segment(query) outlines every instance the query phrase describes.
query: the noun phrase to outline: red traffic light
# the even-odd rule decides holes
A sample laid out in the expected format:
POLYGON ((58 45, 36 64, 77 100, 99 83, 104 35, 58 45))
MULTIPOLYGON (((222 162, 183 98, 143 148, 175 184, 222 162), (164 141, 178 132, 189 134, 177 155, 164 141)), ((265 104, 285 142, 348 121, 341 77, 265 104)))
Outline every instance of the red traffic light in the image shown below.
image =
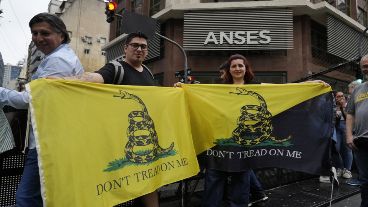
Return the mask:
POLYGON ((115 11, 117 8, 117 3, 114 1, 110 1, 106 3, 106 9, 110 11, 115 11))
POLYGON ((113 21, 114 21, 115 12, 117 8, 118 5, 117 5, 116 1, 112 0, 108 0, 110 1, 106 2, 105 15, 106 13, 106 20, 109 24, 110 23, 113 21))

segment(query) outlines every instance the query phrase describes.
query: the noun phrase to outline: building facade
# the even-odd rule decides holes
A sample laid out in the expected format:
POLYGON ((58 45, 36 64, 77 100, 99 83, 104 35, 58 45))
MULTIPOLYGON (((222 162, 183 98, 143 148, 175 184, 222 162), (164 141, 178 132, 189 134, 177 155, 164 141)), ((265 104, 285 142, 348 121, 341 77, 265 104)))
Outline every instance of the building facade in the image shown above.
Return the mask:
POLYGON ((106 23, 104 11, 105 9, 105 2, 102 0, 91 0, 87 1, 77 0, 71 0, 63 1, 51 0, 49 6, 49 13, 53 13, 59 16, 63 20, 67 27, 71 40, 70 45, 79 58, 86 72, 87 71, 94 71, 100 68, 105 64, 106 60, 104 51, 100 48, 108 42, 109 32, 109 24, 106 23))
POLYGON ((0 51, 0 87, 4 86, 3 85, 4 69, 5 71, 3 59, 0 51))
MULTIPOLYGON (((124 9, 148 16, 150 16, 160 22, 160 33, 180 44, 185 49, 188 59, 188 64, 193 76, 199 81, 205 83, 214 83, 218 81, 217 67, 232 54, 237 53, 242 54, 248 58, 252 65, 259 81, 277 83, 293 82, 325 70, 333 66, 346 63, 332 71, 317 78, 327 81, 337 90, 345 89, 347 83, 356 78, 357 62, 348 60, 358 59, 359 53, 367 53, 367 39, 361 34, 367 24, 367 3, 363 0, 331 0, 327 1, 313 0, 273 0, 265 1, 233 0, 143 0, 129 1, 119 0, 117 13, 123 13, 124 9)), ((169 86, 179 80, 175 77, 175 73, 184 70, 184 59, 180 50, 174 45, 161 39, 157 45, 159 53, 156 57, 148 59, 147 63, 157 77, 163 85, 169 86)), ((121 20, 117 19, 110 24, 110 43, 104 47, 108 60, 119 57, 111 53, 117 54, 116 47, 121 46, 124 35, 121 28, 121 20)))
POLYGON ((4 66, 4 70, 3 81, 2 79, 3 83, 3 87, 8 88, 9 88, 10 81, 11 65, 8 64, 4 66))
POLYGON ((4 87, 10 89, 16 89, 18 78, 22 69, 22 65, 15 66, 8 64, 4 66, 3 88, 4 87))

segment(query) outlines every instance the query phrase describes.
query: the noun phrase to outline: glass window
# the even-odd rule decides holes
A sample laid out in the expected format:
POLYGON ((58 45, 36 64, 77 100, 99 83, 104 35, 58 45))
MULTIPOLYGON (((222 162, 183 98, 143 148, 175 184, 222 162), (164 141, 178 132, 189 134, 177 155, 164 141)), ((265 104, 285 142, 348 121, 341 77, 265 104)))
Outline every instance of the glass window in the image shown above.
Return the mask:
POLYGON ((142 14, 143 8, 143 0, 133 0, 135 1, 131 1, 131 5, 132 11, 133 12, 140 14, 142 14))
MULTIPOLYGON (((187 75, 191 77, 193 82, 197 82, 205 84, 209 84, 220 83, 223 81, 220 79, 220 75, 218 71, 192 71, 187 75)), ((177 81, 183 82, 184 80, 183 75, 184 77, 184 71, 182 70, 176 72, 175 76, 177 79, 177 81)))
POLYGON ((314 57, 320 59, 327 59, 327 32, 326 28, 322 25, 321 25, 316 22, 312 21, 311 24, 311 41, 312 57, 314 57))
POLYGON ((337 0, 337 8, 344 13, 348 15, 350 15, 350 0, 337 0))
POLYGON ((92 41, 92 37, 88 36, 85 36, 85 40, 88 42, 91 42, 92 41))
POLYGON ((287 72, 279 71, 281 72, 275 71, 271 72, 267 72, 257 71, 259 72, 254 72, 255 76, 255 78, 254 80, 261 83, 273 83, 277 84, 286 83, 287 81, 287 72))
POLYGON ((101 36, 98 40, 99 43, 104 44, 106 43, 106 38, 102 37, 101 36))
POLYGON ((88 36, 84 36, 82 37, 81 38, 82 42, 89 44, 92 44, 92 37, 88 36))
POLYGON ((367 26, 367 12, 363 9, 359 7, 358 6, 357 13, 357 18, 358 22, 364 26, 367 26))
MULTIPOLYGON (((286 83, 287 81, 287 72, 263 72, 258 71, 254 72, 255 76, 254 80, 258 82, 269 83, 286 83)), ((195 81, 198 81, 203 84, 211 84, 222 83, 222 81, 219 77, 219 72, 217 71, 207 71, 203 72, 199 71, 192 71, 191 74, 195 81)))
POLYGON ((217 71, 202 71, 204 72, 198 71, 192 71, 190 75, 194 79, 192 80, 197 81, 204 84, 208 84, 221 83, 221 79, 219 77, 219 72, 217 71))
POLYGON ((335 64, 339 63, 344 60, 327 52, 327 31, 326 27, 314 21, 311 21, 311 43, 312 57, 321 60, 326 63, 331 64, 335 64))
POLYGON ((150 16, 154 15, 155 14, 160 11, 161 5, 161 0, 151 0, 150 3, 150 16))
MULTIPOLYGON (((201 3, 206 3, 221 2, 241 2, 248 1, 252 1, 252 0, 201 0, 201 3)), ((253 1, 257 1, 258 0, 254 0, 253 1)), ((268 0, 270 1, 272 0, 268 0)))
POLYGON ((91 49, 84 49, 84 54, 89 54, 90 50, 91 49))

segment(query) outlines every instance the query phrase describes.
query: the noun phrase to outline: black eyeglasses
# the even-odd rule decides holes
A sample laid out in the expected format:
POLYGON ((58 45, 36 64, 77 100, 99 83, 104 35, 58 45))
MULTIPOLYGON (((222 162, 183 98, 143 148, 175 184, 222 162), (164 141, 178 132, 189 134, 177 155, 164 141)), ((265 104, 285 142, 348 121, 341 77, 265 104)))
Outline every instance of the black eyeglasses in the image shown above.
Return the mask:
POLYGON ((143 50, 147 50, 147 47, 149 47, 145 44, 131 43, 128 45, 130 46, 135 50, 137 50, 139 47, 143 50))

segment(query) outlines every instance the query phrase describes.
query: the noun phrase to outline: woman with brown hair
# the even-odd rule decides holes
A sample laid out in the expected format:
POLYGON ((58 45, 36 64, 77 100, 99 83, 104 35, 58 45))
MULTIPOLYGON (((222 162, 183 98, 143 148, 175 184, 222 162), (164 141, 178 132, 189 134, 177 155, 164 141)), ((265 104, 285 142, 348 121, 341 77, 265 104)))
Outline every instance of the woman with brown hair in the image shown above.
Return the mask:
POLYGON ((244 56, 239 54, 235 54, 235 55, 230 56, 228 60, 227 61, 229 67, 225 70, 224 79, 224 83, 227 84, 249 84, 256 83, 258 82, 253 82, 254 74, 250 65, 248 61, 244 56))
MULTIPOLYGON (((227 189, 227 202, 230 207, 243 207, 248 206, 249 200, 250 182, 250 176, 253 172, 249 170, 238 172, 229 172, 213 169, 207 168, 205 175, 205 187, 203 199, 203 207, 217 207, 221 206, 223 195, 224 197, 224 190, 228 180, 230 177, 231 182, 227 189)), ((227 61, 227 66, 224 71, 223 79, 225 84, 243 84, 256 83, 252 81, 254 76, 251 67, 247 59, 243 56, 239 54, 236 54, 229 57, 227 61)))

